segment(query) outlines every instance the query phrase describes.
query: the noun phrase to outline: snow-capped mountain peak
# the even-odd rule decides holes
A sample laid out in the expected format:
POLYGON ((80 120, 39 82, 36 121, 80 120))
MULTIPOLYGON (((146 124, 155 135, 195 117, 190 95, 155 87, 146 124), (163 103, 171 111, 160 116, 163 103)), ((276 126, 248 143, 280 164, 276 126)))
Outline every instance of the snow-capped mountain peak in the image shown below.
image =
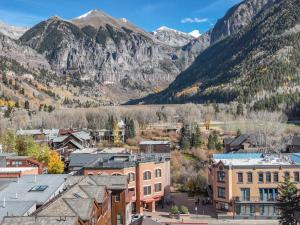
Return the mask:
POLYGON ((121 21, 124 23, 128 23, 128 19, 124 18, 120 18, 120 22, 121 21))
POLYGON ((166 26, 161 26, 163 27, 160 27, 156 30, 152 32, 152 33, 156 39, 169 45, 176 47, 182 46, 188 44, 191 40, 195 39, 193 38, 195 37, 190 34, 180 31, 170 28, 166 26))

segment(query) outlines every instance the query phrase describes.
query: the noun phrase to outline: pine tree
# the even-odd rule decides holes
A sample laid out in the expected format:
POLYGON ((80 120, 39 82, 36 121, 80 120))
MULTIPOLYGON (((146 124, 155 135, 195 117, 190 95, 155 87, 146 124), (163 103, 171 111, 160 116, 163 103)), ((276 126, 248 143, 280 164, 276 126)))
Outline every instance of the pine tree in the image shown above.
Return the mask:
POLYGON ((279 221, 281 225, 295 225, 298 223, 297 222, 294 216, 294 210, 299 208, 300 199, 298 195, 297 194, 297 188, 295 184, 296 183, 291 182, 289 178, 284 180, 284 182, 280 183, 279 187, 278 188, 278 203, 279 201, 278 209, 280 210, 280 214, 279 221))
POLYGON ((30 109, 30 105, 28 100, 26 100, 24 106, 25 109, 28 110, 30 109))
POLYGON ((241 134, 241 130, 239 128, 237 131, 236 137, 239 137, 241 134))
POLYGON ((211 150, 216 149, 216 148, 213 136, 211 133, 208 138, 208 142, 207 146, 209 150, 211 150))
POLYGON ((244 115, 244 107, 242 103, 239 103, 237 106, 237 113, 236 111, 237 115, 244 115))
POLYGON ((182 129, 181 130, 181 138, 180 145, 181 149, 186 150, 190 149, 191 145, 191 134, 190 129, 188 125, 184 125, 182 129))
POLYGON ((199 126, 197 124, 194 135, 193 136, 193 147, 194 147, 198 148, 202 146, 203 143, 201 131, 199 126))
POLYGON ((134 138, 136 134, 135 133, 135 129, 134 120, 130 118, 125 118, 125 138, 126 140, 132 138, 134 138))

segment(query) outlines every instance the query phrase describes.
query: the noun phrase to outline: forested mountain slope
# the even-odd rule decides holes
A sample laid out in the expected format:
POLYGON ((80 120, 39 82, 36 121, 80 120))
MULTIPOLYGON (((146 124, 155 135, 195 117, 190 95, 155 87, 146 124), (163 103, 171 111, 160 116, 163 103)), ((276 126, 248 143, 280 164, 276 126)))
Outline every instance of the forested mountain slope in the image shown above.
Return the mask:
POLYGON ((299 95, 300 43, 300 1, 296 0, 279 0, 274 3, 269 4, 265 7, 252 19, 251 23, 237 33, 221 40, 217 42, 203 52, 195 61, 192 66, 178 76, 174 82, 165 90, 158 94, 149 96, 141 101, 145 103, 172 103, 195 102, 228 102, 234 100, 252 104, 254 108, 273 108, 282 107, 282 105, 292 104, 299 99, 299 95))

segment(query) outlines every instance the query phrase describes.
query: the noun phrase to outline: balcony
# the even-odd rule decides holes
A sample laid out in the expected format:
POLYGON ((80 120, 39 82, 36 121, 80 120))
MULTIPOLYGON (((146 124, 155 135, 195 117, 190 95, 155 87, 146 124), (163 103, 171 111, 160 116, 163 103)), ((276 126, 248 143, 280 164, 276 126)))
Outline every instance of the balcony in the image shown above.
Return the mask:
POLYGON ((276 197, 262 198, 258 196, 251 196, 250 199, 240 198, 242 197, 237 196, 232 198, 235 203, 273 203, 277 202, 276 197))

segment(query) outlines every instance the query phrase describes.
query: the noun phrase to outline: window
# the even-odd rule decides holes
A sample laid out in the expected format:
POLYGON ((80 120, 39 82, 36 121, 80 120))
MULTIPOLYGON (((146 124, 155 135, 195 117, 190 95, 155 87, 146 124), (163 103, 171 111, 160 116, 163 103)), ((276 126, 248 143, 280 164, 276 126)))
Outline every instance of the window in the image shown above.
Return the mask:
POLYGON ((299 172, 294 172, 294 180, 295 182, 299 182, 300 181, 299 172))
POLYGON ((279 181, 279 177, 278 172, 274 172, 273 177, 273 182, 278 182, 279 181))
POLYGON ((224 198, 225 200, 225 188, 222 187, 218 187, 218 198, 224 198))
POLYGON ((155 177, 161 177, 161 169, 156 169, 155 172, 155 177))
POLYGON ((151 172, 149 171, 145 171, 147 172, 144 172, 143 176, 144 180, 150 180, 151 178, 151 172))
POLYGON ((119 173, 116 173, 112 174, 112 176, 121 176, 123 175, 119 173))
POLYGON ((127 190, 133 194, 134 197, 135 195, 135 188, 130 188, 127 190))
POLYGON ((284 178, 285 180, 289 180, 290 178, 290 174, 287 170, 284 174, 284 178))
POLYGON ((220 182, 224 182, 225 180, 225 172, 223 171, 218 171, 217 174, 217 181, 220 182))
POLYGON ((250 189, 248 188, 241 188, 241 200, 244 201, 250 201, 250 189))
POLYGON ((276 201, 278 193, 278 190, 273 188, 261 188, 260 190, 259 188, 260 200, 261 201, 265 201, 263 202, 270 201, 276 201))
POLYGON ((115 194, 117 195, 114 195, 115 202, 120 202, 121 201, 121 197, 120 194, 115 194))
POLYGON ((243 183, 243 173, 238 173, 238 183, 243 183))
POLYGON ((151 195, 151 186, 144 186, 144 195, 146 196, 147 195, 151 195))
POLYGON ((271 174, 272 173, 268 172, 266 174, 266 181, 267 183, 271 183, 271 174))
POLYGON ((259 183, 263 183, 264 181, 264 174, 262 173, 258 173, 258 181, 259 183))
POLYGON ((255 213, 255 205, 251 204, 248 205, 248 204, 244 205, 236 205, 236 214, 239 215, 254 215, 255 213))
POLYGON ((17 167, 22 166, 22 162, 20 161, 12 161, 12 165, 17 167))
POLYGON ((123 223, 123 216, 121 214, 117 214, 117 223, 118 225, 122 225, 123 223))
POLYGON ((42 192, 48 188, 48 186, 46 185, 38 185, 33 187, 28 191, 31 192, 42 192))
POLYGON ((253 177, 252 172, 248 172, 247 175, 247 181, 248 183, 252 183, 253 181, 253 177))
POLYGON ((129 182, 131 182, 135 181, 135 173, 128 173, 128 178, 129 182))
POLYGON ((156 183, 155 186, 155 192, 159 192, 162 191, 162 184, 160 183, 156 183))

